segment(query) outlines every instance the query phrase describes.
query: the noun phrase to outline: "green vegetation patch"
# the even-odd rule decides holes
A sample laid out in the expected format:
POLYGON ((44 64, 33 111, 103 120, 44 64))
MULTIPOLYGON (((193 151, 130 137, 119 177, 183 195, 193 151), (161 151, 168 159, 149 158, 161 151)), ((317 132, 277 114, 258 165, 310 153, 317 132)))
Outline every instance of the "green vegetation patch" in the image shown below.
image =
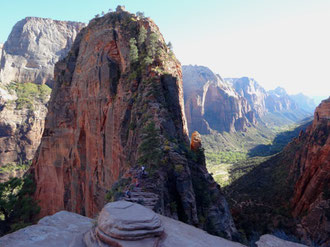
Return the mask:
POLYGON ((34 109, 35 102, 38 101, 42 103, 47 103, 47 101, 51 93, 51 88, 44 84, 42 85, 38 85, 33 83, 27 82, 29 83, 14 83, 14 82, 6 86, 7 90, 12 93, 13 92, 15 92, 17 96, 16 105, 16 109, 19 110, 26 108, 32 110, 34 109))

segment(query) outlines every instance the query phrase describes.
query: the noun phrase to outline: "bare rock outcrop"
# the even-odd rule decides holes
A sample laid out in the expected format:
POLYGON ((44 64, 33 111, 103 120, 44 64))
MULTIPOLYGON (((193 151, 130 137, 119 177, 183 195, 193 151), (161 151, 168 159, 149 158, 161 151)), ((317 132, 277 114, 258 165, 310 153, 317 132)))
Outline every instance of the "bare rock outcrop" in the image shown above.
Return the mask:
POLYGON ((54 74, 53 74, 55 63, 60 59, 64 57, 70 49, 77 34, 86 24, 75 22, 58 21, 50 19, 33 17, 28 17, 18 22, 13 28, 8 38, 3 47, 1 58, 0 71, 0 81, 5 84, 13 82, 31 82, 41 84, 46 83, 52 87, 54 74))
POLYGON ((246 131, 246 128, 255 124, 256 124, 255 114, 252 110, 246 99, 239 95, 231 85, 222 79, 219 75, 215 75, 212 71, 205 67, 201 66, 190 66, 183 66, 184 93, 185 97, 185 110, 188 126, 190 133, 196 130, 202 134, 206 134, 210 133, 212 129, 221 132, 246 131))
POLYGON ((215 234, 233 238, 237 233, 226 201, 220 189, 206 169, 203 153, 195 160, 189 154, 189 141, 186 120, 183 105, 183 95, 181 65, 167 47, 158 28, 151 19, 138 17, 119 8, 116 12, 108 13, 103 17, 93 19, 86 28, 79 33, 72 48, 67 57, 56 64, 55 71, 56 82, 51 97, 42 140, 30 170, 34 176, 37 187, 34 199, 40 202, 41 209, 40 216, 49 215, 63 209, 94 217, 106 204, 106 195, 117 182, 135 180, 135 175, 131 171, 143 164, 149 175, 141 185, 142 190, 158 194, 157 212, 203 228, 215 234))

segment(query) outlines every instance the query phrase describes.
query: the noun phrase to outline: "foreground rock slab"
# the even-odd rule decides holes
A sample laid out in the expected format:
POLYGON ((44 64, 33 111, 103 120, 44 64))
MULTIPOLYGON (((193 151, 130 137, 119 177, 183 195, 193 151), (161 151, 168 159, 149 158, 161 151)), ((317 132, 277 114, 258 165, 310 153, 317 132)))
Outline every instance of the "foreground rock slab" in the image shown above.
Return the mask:
POLYGON ((93 220, 89 218, 76 214, 65 211, 62 211, 50 216, 45 217, 39 221, 37 225, 30 226, 0 238, 0 247, 64 247, 68 246, 73 247, 80 247, 84 246, 82 239, 83 234, 89 230, 93 225, 93 220))
MULTIPOLYGON (((77 214, 64 211, 59 212, 51 216, 44 217, 37 225, 30 226, 13 233, 0 238, 0 247, 110 247, 188 247, 243 247, 244 245, 211 235, 200 229, 178 221, 155 213, 151 210, 138 204, 122 201, 106 204, 96 221, 77 214)), ((303 245, 294 243, 279 239, 271 235, 264 235, 257 243, 257 247, 306 247, 303 245)))
POLYGON ((260 247, 308 247, 305 245, 296 243, 283 240, 276 237, 272 235, 268 234, 261 236, 261 238, 256 243, 257 246, 260 247))

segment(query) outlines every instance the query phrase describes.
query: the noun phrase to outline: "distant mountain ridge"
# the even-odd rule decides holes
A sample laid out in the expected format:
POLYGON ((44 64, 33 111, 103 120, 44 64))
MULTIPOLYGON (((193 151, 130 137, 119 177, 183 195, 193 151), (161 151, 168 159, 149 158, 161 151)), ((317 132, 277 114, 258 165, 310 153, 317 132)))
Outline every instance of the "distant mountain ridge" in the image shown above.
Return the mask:
POLYGON ((239 78, 222 78, 214 73, 208 68, 204 66, 183 65, 183 86, 184 92, 185 108, 189 132, 191 133, 196 130, 203 134, 209 134, 212 129, 221 132, 246 131, 246 128, 253 126, 258 122, 262 122, 267 125, 275 119, 279 119, 278 123, 286 123, 295 122, 311 115, 316 106, 311 99, 306 96, 291 96, 286 93, 285 89, 279 87, 274 90, 267 91, 256 81, 252 78, 245 77, 239 78))

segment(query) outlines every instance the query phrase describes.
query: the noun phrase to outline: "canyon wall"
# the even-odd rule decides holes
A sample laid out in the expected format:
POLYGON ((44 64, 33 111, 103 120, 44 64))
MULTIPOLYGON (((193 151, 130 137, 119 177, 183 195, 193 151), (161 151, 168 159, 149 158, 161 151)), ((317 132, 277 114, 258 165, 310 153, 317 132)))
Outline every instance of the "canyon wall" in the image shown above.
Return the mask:
POLYGON ((196 130, 202 134, 209 134, 213 129, 222 132, 245 131, 247 127, 256 124, 255 115, 246 99, 238 94, 232 86, 221 78, 219 75, 215 75, 212 71, 205 67, 201 66, 184 66, 183 69, 184 91, 185 99, 185 109, 189 130, 191 133, 196 130))

